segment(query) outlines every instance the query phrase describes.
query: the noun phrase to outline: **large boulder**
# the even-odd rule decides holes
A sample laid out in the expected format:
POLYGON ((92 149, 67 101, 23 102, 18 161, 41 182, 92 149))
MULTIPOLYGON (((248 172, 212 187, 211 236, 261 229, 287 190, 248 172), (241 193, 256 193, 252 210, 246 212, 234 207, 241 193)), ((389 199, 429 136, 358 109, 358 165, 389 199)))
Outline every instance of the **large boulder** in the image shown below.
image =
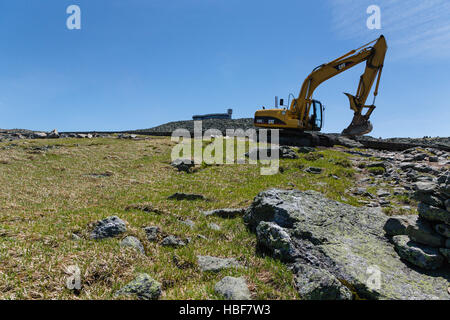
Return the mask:
POLYGON ((385 231, 387 235, 393 236, 400 235, 405 235, 406 233, 406 229, 411 225, 415 225, 418 218, 418 216, 416 215, 408 215, 406 216, 393 216, 389 218, 384 226, 384 231, 385 231))
POLYGON ((444 202, 440 197, 436 195, 436 191, 438 187, 436 183, 428 181, 429 182, 418 182, 414 184, 415 191, 414 196, 417 200, 436 207, 440 207, 443 206, 444 202))
MULTIPOLYGON (((396 252, 394 246, 385 235, 383 228, 389 218, 376 208, 359 208, 328 199, 316 191, 307 191, 271 189, 258 194, 244 216, 244 219, 252 230, 258 230, 258 243, 269 247, 274 254, 278 250, 283 252, 288 260, 315 268, 309 277, 298 282, 313 288, 319 287, 332 288, 336 298, 346 297, 345 291, 341 297, 338 284, 333 281, 333 277, 359 297, 369 299, 449 299, 447 291, 449 275, 449 270, 435 271, 432 275, 422 273, 403 261, 396 252), (325 283, 321 283, 315 275, 320 273, 330 275, 325 283), (267 241, 267 232, 261 232, 261 229, 267 229, 270 225, 270 234, 274 241, 267 241), (380 277, 380 285, 373 285, 373 277, 380 277), (276 224, 281 228, 276 233, 276 224), (314 282, 311 286, 308 279, 314 282), (289 243, 290 250, 287 246, 285 242, 289 243)), ((297 279, 305 276, 296 274, 297 279)))
POLYGON ((60 135, 58 131, 56 130, 58 129, 55 129, 53 130, 47 134, 47 137, 51 139, 56 139, 60 137, 60 135))
POLYGON ((450 225, 450 213, 446 210, 421 202, 418 206, 418 210, 419 216, 426 220, 432 221, 435 222, 442 222, 450 225))
POLYGON ((435 247, 441 247, 445 246, 445 238, 435 231, 435 230, 429 222, 420 218, 415 223, 408 226, 406 230, 406 234, 410 239, 414 241, 428 246, 435 247))
POLYGON ((443 257, 439 254, 439 250, 435 248, 430 247, 417 243, 413 241, 407 236, 403 235, 395 236, 394 235, 393 240, 395 247, 401 258, 421 268, 431 270, 437 269, 441 267, 444 261, 443 257))

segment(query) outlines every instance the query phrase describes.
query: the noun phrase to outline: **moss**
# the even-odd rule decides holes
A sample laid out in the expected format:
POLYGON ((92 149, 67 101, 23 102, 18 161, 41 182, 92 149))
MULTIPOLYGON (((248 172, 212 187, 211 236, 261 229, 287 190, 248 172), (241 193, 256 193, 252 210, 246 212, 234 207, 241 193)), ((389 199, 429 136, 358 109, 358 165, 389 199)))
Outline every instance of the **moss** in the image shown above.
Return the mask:
POLYGON ((306 153, 303 157, 305 160, 310 161, 315 161, 319 160, 319 159, 324 157, 323 155, 317 152, 312 152, 307 154, 306 153))
POLYGON ((375 175, 381 175, 385 173, 386 172, 385 168, 381 167, 370 167, 372 168, 368 168, 368 172, 375 175))

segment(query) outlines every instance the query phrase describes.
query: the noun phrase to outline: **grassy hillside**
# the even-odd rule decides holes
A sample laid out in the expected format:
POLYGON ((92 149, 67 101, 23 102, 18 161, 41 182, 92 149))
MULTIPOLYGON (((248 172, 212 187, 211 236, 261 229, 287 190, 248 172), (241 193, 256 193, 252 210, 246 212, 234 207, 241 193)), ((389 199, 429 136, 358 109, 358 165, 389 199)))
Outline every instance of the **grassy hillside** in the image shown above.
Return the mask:
POLYGON ((171 147, 175 144, 168 138, 151 137, 143 140, 96 139, 21 140, 17 143, 0 143, 0 260, 0 299, 112 299, 115 291, 131 280, 140 272, 146 272, 163 284, 162 299, 221 299, 214 291, 214 284, 226 275, 245 276, 254 299, 298 299, 292 277, 286 266, 280 262, 257 252, 255 235, 246 229, 241 217, 226 219, 218 217, 205 217, 201 211, 227 207, 236 208, 247 207, 258 192, 271 187, 317 190, 334 199, 358 206, 360 198, 345 192, 353 187, 358 174, 346 153, 336 150, 328 150, 302 155, 297 160, 281 160, 281 173, 270 176, 260 176, 259 164, 199 166, 193 173, 178 172, 170 166, 171 147), (128 222, 128 232, 117 238, 97 241, 88 239, 94 221, 115 215, 128 222), (215 274, 201 273, 196 263, 196 255, 206 255, 237 258, 247 268, 235 270, 228 270, 215 274), (159 226, 164 233, 192 239, 184 248, 169 248, 147 241, 144 230, 145 226, 159 226), (66 268, 71 265, 79 265, 82 276, 82 290, 76 293, 65 288, 66 268), (142 255, 130 248, 121 248, 119 242, 127 235, 134 235, 144 244, 146 254, 142 255), (168 200, 167 197, 176 192, 199 193, 209 200, 184 201, 168 200), (154 208, 153 212, 125 209, 129 204, 146 203, 154 208), (324 168, 321 174, 306 173, 303 169, 309 166, 324 168), (187 218, 196 224, 192 228, 182 223, 187 218), (215 231, 208 226, 212 221, 222 228, 215 231), (82 238, 74 241, 72 234, 76 234, 82 238))

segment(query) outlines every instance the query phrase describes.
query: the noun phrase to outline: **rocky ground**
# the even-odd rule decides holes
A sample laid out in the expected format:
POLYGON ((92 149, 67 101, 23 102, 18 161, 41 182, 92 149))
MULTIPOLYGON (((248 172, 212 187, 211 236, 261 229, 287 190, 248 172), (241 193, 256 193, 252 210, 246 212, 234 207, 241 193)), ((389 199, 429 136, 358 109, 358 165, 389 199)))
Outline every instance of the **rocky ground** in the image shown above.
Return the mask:
MULTIPOLYGON (((439 147, 449 139, 435 139, 430 143, 402 151, 373 150, 344 140, 334 147, 278 147, 281 156, 279 174, 264 177, 259 174, 262 164, 218 165, 195 164, 189 159, 170 160, 171 149, 175 144, 166 137, 141 136, 137 133, 44 133, 22 130, 3 130, 0 134, 0 182, 4 187, 0 193, 0 297, 20 299, 66 298, 73 299, 395 299, 449 299, 450 263, 449 153, 439 147), (79 266, 81 276, 81 289, 67 289, 66 280, 73 265, 79 266)), ((259 159, 259 153, 248 149, 248 158, 259 159)), ((164 130, 181 124, 173 123, 155 130, 164 130)))
MULTIPOLYGON (((411 144, 416 144, 430 147, 442 145, 445 146, 450 147, 450 137, 434 137, 412 138, 394 138, 382 139, 369 136, 365 136, 358 139, 367 140, 404 143, 411 144)), ((253 118, 244 118, 240 119, 224 120, 225 119, 218 120, 212 119, 202 121, 202 128, 205 130, 213 128, 218 129, 223 132, 227 129, 236 129, 240 128, 245 130, 255 128, 253 124, 253 118)), ((194 123, 191 119, 184 121, 179 121, 167 123, 159 126, 147 129, 137 130, 139 132, 171 132, 179 128, 185 128, 193 132, 194 123)), ((331 134, 333 136, 340 136, 340 134, 331 134)))
MULTIPOLYGON (((88 133, 78 133, 74 132, 68 133, 59 133, 56 129, 51 132, 42 132, 19 129, 14 129, 10 130, 0 129, 0 141, 8 141, 27 138, 56 138, 60 137, 65 138, 80 138, 107 137, 111 136, 111 133, 94 132, 88 133)), ((357 139, 360 141, 374 141, 389 142, 411 144, 416 144, 425 147, 437 148, 442 147, 450 148, 450 137, 398 138, 389 138, 385 139, 377 138, 366 135, 357 139)), ((255 128, 253 124, 253 118, 244 118, 240 119, 210 119, 202 121, 202 127, 203 131, 210 129, 217 129, 225 134, 226 129, 241 129, 245 130, 255 128)), ((136 134, 144 132, 147 133, 170 133, 179 128, 183 128, 193 132, 194 128, 194 121, 189 120, 166 123, 152 128, 145 129, 133 130, 136 134)), ((121 136, 126 137, 134 136, 132 131, 128 131, 121 136)), ((327 135, 340 138, 340 134, 335 134, 331 133, 327 135)))

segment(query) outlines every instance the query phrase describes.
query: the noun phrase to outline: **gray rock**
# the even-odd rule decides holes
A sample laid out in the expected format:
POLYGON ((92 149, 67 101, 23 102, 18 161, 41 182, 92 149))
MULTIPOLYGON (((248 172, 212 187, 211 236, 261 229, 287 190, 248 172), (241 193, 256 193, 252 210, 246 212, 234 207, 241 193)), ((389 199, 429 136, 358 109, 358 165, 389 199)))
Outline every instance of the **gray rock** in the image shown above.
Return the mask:
POLYGON ((389 191, 380 189, 380 190, 377 191, 377 196, 380 197, 385 197, 390 196, 390 192, 389 191))
POLYGON ((434 194, 426 194, 417 192, 414 194, 414 198, 420 202, 423 202, 429 205, 436 207, 443 207, 444 203, 441 198, 440 198, 434 194))
POLYGON ((175 168, 179 171, 188 172, 190 172, 190 169, 195 165, 193 161, 190 159, 175 159, 175 160, 171 162, 171 166, 175 168))
POLYGON ((450 171, 446 171, 446 172, 439 176, 437 180, 438 183, 441 184, 447 185, 450 184, 450 171))
POLYGON ((444 259, 439 253, 438 249, 425 246, 415 242, 411 241, 408 236, 401 235, 393 237, 393 241, 396 249, 400 257, 414 265, 427 270, 433 270, 438 269, 442 266, 444 259))
POLYGON ((284 261, 291 261, 295 260, 297 253, 292 243, 290 235, 282 227, 272 222, 261 221, 258 225, 256 229, 258 244, 260 246, 271 251, 272 255, 277 258, 284 261))
POLYGON ((280 158, 283 159, 298 159, 299 157, 295 151, 291 147, 287 146, 280 146, 279 148, 280 154, 280 158))
POLYGON ((55 139, 60 137, 60 135, 58 131, 56 130, 58 129, 54 129, 54 130, 48 133, 47 137, 51 139, 55 139))
POLYGON ((354 195, 358 195, 362 196, 366 194, 367 194, 367 189, 365 188, 360 187, 353 189, 352 192, 354 195))
POLYGON ((246 155, 248 157, 253 160, 270 160, 273 156, 275 154, 278 152, 279 159, 298 159, 298 155, 297 154, 291 147, 285 146, 278 146, 280 147, 262 148, 263 147, 255 148, 251 149, 246 155))
POLYGON ((217 231, 221 230, 221 227, 218 225, 214 223, 210 223, 208 224, 209 228, 210 228, 217 231))
POLYGON ((305 264, 298 263, 294 265, 295 281, 295 286, 303 300, 351 300, 353 296, 350 290, 346 287, 333 275, 329 272, 323 269, 319 269, 305 264))
POLYGON ((418 206, 418 210, 419 216, 427 220, 435 222, 442 222, 448 224, 450 224, 450 213, 446 210, 444 210, 434 206, 431 206, 422 202, 420 202, 418 206))
POLYGON ((450 212, 450 199, 447 199, 445 202, 445 206, 447 211, 450 212))
POLYGON ((441 235, 447 238, 450 238, 450 226, 445 224, 437 224, 435 227, 436 232, 441 235))
POLYGON ((394 195, 402 195, 406 193, 404 188, 394 188, 394 195))
POLYGON ((196 236, 200 239, 208 241, 210 240, 205 236, 201 234, 199 234, 196 236))
POLYGON ((342 136, 338 136, 336 140, 336 144, 351 148, 362 148, 365 146, 359 142, 354 140, 347 137, 342 136))
POLYGON ((184 224, 189 227, 192 228, 196 227, 195 226, 195 223, 191 220, 189 219, 185 219, 187 220, 181 220, 180 223, 184 224))
POLYGON ((403 171, 407 171, 409 169, 414 168, 415 163, 405 162, 401 164, 400 163, 399 168, 403 171))
POLYGON ((425 164, 416 164, 415 166, 414 164, 414 169, 419 172, 426 173, 428 173, 434 175, 438 174, 438 171, 429 166, 425 164))
POLYGON ((82 239, 78 234, 74 233, 72 233, 71 238, 72 240, 77 241, 82 240, 82 239))
POLYGON ((113 237, 125 232, 126 232, 126 224, 123 220, 116 216, 112 216, 105 219, 98 221, 96 225, 90 235, 90 239, 97 239, 95 240, 113 237))
POLYGON ((226 276, 215 285, 215 292, 222 295, 229 300, 251 300, 251 295, 247 285, 246 280, 242 277, 237 278, 235 277, 226 276))
POLYGON ((314 167, 309 167, 303 171, 306 171, 304 172, 315 174, 320 174, 322 172, 322 168, 314 167))
POLYGON ((440 248, 439 250, 441 254, 445 257, 448 263, 450 263, 450 249, 448 248, 440 248))
POLYGON ((439 161, 439 157, 435 156, 429 156, 428 160, 431 162, 438 162, 439 161))
POLYGON ((303 147, 299 147, 298 150, 300 153, 304 153, 304 154, 312 152, 315 152, 316 151, 315 148, 311 147, 301 146, 303 147))
POLYGON ((432 182, 418 182, 414 184, 414 186, 416 190, 416 192, 424 193, 428 193, 430 194, 434 192, 434 191, 437 187, 436 183, 432 182))
POLYGON ((218 272, 224 269, 233 268, 242 268, 242 266, 236 259, 232 258, 221 258, 209 256, 204 256, 198 255, 197 257, 197 261, 201 271, 206 272, 218 272))
POLYGON ((43 139, 47 138, 47 133, 43 132, 34 132, 31 137, 33 138, 31 139, 43 139))
MULTIPOLYGON (((290 238, 285 237, 294 252, 290 256, 294 257, 295 262, 305 264, 321 270, 326 270, 343 283, 347 283, 358 296, 365 299, 431 299, 437 297, 441 299, 449 299, 447 291, 447 274, 443 271, 437 271, 431 276, 412 269, 401 260, 394 247, 384 235, 383 228, 388 218, 377 208, 367 208, 355 207, 328 199, 319 193, 312 191, 307 191, 270 189, 257 195, 243 218, 252 230, 256 230, 258 225, 263 221, 274 223, 283 228, 290 238), (381 287, 374 287, 368 284, 371 275, 369 271, 375 266, 381 271, 381 287)), ((274 241, 275 249, 279 248, 279 242, 274 241)))
POLYGON ((406 230, 406 235, 412 240, 421 244, 424 244, 428 246, 435 247, 440 247, 445 245, 445 239, 434 230, 429 222, 421 218, 417 219, 415 224, 409 225, 406 230))
POLYGON ((161 245, 164 246, 177 247, 186 246, 186 244, 184 241, 177 237, 172 235, 169 235, 162 240, 161 245))
POLYGON ((366 165, 366 168, 376 168, 381 167, 385 169, 386 171, 387 167, 386 162, 372 162, 374 163, 370 163, 366 165))
POLYGON ((434 193, 437 189, 437 187, 436 183, 432 182, 418 182, 413 185, 416 190, 414 194, 414 198, 420 201, 425 203, 436 207, 440 207, 443 206, 443 201, 434 193))
POLYGON ((205 211, 202 213, 206 216, 218 216, 224 218, 233 218, 237 216, 240 216, 244 214, 246 210, 245 208, 226 208, 222 209, 218 209, 207 211, 205 211))
POLYGON ((443 197, 443 198, 448 199, 450 198, 450 183, 448 180, 447 183, 443 184, 440 185, 438 189, 439 194, 443 197))
POLYGON ((413 158, 414 161, 421 161, 425 159, 426 157, 427 159, 427 154, 423 153, 418 153, 420 154, 416 154, 413 158))
POLYGON ((137 135, 133 134, 120 134, 116 137, 119 139, 131 139, 129 140, 137 139, 137 135))
POLYGON ((153 241, 157 241, 158 237, 158 234, 160 234, 160 228, 156 226, 148 226, 150 227, 145 227, 144 230, 146 234, 148 241, 152 242, 153 241))
POLYGON ((206 198, 202 195, 198 194, 184 193, 178 193, 178 192, 168 197, 168 199, 173 200, 206 200, 206 198))
POLYGON ((141 300, 153 300, 158 299, 161 294, 161 284, 149 276, 148 274, 143 273, 138 275, 135 279, 126 285, 115 293, 116 296, 123 296, 121 295, 130 296, 134 296, 141 300))
POLYGON ((133 236, 128 236, 122 240, 120 244, 121 247, 131 247, 143 254, 145 254, 145 251, 143 246, 139 239, 133 236))
POLYGON ((389 218, 383 228, 386 233, 387 234, 391 236, 401 235, 405 235, 406 233, 406 228, 410 225, 414 225, 419 217, 416 215, 409 215, 407 216, 393 216, 389 218))

